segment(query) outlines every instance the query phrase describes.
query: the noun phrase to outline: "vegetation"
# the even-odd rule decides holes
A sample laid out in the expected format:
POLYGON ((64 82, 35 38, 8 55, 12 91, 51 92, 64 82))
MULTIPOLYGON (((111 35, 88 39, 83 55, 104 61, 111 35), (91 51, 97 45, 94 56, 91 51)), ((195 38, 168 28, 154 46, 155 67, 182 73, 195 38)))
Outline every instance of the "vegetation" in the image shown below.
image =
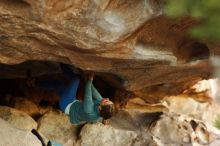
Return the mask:
POLYGON ((217 115, 217 117, 214 122, 214 126, 219 129, 220 129, 220 115, 217 115))
POLYGON ((166 6, 165 10, 168 15, 173 17, 189 15, 201 21, 201 25, 192 29, 190 33, 195 37, 200 38, 208 38, 213 40, 218 41, 220 40, 220 7, 219 0, 166 0, 166 6))

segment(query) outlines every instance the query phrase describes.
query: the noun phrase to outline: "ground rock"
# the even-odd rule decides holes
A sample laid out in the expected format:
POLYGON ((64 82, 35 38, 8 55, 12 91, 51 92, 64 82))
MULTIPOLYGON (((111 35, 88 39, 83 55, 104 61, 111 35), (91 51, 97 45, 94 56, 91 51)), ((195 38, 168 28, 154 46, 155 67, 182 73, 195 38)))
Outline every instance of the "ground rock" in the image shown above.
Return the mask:
MULTIPOLYGON (((110 126, 106 126, 100 123, 95 123, 97 124, 86 124, 82 129, 80 135, 81 136, 80 145, 85 146, 115 146, 113 145, 121 146, 125 146, 137 145, 138 138, 138 134, 134 131, 124 130, 115 129, 110 126)), ((142 139, 142 145, 143 143, 144 139, 143 141, 142 139)))
POLYGON ((4 120, 0 118, 0 145, 3 146, 42 146, 42 145, 38 138, 29 131, 25 130, 18 129, 4 120))
POLYGON ((87 146, 115 146, 113 145, 122 146, 143 146, 147 145, 152 146, 156 146, 156 145, 155 141, 151 138, 150 132, 146 132, 146 127, 151 123, 157 119, 161 114, 162 113, 146 113, 135 110, 129 110, 121 110, 114 116, 110 119, 108 121, 108 125, 104 125, 100 123, 90 124, 86 124, 82 129, 80 133, 80 139, 77 143, 78 145, 87 146))
POLYGON ((208 145, 214 143, 218 143, 218 139, 220 138, 220 131, 216 128, 209 124, 203 121, 194 118, 194 117, 181 114, 172 113, 168 111, 164 112, 165 113, 157 112, 151 113, 147 112, 143 112, 143 110, 134 110, 128 109, 130 110, 121 111, 109 120, 109 125, 113 128, 118 130, 135 132, 140 138, 141 136, 142 143, 153 144, 160 146, 178 146, 182 145, 187 146, 193 146, 208 145))
POLYGON ((37 123, 27 114, 21 111, 8 107, 4 106, 0 106, 0 117, 8 122, 17 128, 31 131, 32 129, 36 129, 37 127, 37 123))
POLYGON ((168 113, 170 114, 165 114, 161 116, 161 119, 160 119, 154 124, 150 127, 150 131, 152 135, 154 140, 158 143, 158 145, 168 146, 173 145, 188 145, 197 146, 204 145, 208 145, 220 138, 220 131, 214 128, 213 126, 211 129, 209 125, 205 125, 204 122, 200 121, 184 115, 180 115, 173 113, 168 113))
POLYGON ((59 111, 50 111, 46 113, 39 119, 38 124, 38 131, 48 139, 59 143, 64 145, 65 146, 72 146, 74 141, 76 140, 78 127, 70 123, 69 118, 69 117, 59 111))

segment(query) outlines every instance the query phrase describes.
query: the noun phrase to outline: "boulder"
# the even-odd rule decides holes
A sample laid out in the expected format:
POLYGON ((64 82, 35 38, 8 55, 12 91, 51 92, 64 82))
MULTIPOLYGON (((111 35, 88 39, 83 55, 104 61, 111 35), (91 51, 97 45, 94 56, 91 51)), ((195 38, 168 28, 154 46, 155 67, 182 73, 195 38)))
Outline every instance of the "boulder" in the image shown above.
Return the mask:
POLYGON ((142 145, 148 145, 150 142, 150 138, 148 137, 140 137, 137 135, 139 134, 134 131, 118 129, 115 129, 110 126, 106 126, 100 123, 95 123, 97 124, 86 124, 82 129, 80 133, 80 137, 81 137, 79 144, 79 145, 86 146, 115 146, 113 145, 122 146, 129 146, 133 145, 135 146, 142 145), (149 138, 149 142, 148 140, 149 138))
POLYGON ((78 126, 76 126, 70 123, 69 118, 69 117, 59 111, 50 111, 46 113, 38 120, 38 131, 48 139, 59 143, 62 144, 64 145, 62 146, 72 146, 75 141, 76 141, 77 135, 78 126))
POLYGON ((212 125, 214 125, 214 123, 216 119, 220 112, 220 109, 218 104, 211 100, 207 100, 209 99, 206 97, 205 98, 206 101, 201 102, 201 101, 195 99, 198 99, 198 97, 187 95, 179 95, 177 96, 173 96, 165 98, 164 99, 163 105, 168 108, 170 112, 188 116, 202 121, 205 123, 212 125))
POLYGON ((156 146, 156 142, 152 139, 151 134, 146 129, 152 122, 157 120, 162 113, 147 113, 142 111, 142 112, 135 110, 120 110, 117 114, 110 119, 108 121, 108 125, 104 125, 100 123, 88 124, 85 125, 80 132, 80 138, 77 142, 76 144, 78 145, 87 146, 102 146, 100 145, 109 146, 115 146, 113 145, 122 146, 141 146, 143 145, 156 146))
POLYGON ((104 125, 100 123, 92 124, 86 124, 82 129, 80 133, 80 140, 76 143, 79 145, 105 145, 109 146, 118 145, 137 145, 137 146, 141 145, 176 146, 184 145, 185 146, 189 145, 190 146, 207 145, 217 143, 220 136, 220 131, 211 125, 205 123, 201 121, 188 116, 168 112, 166 113, 157 112, 155 113, 147 113, 142 111, 134 110, 123 110, 110 119, 108 125, 104 125))
POLYGON ((27 114, 25 112, 21 111, 8 107, 4 106, 0 106, 0 117, 15 127, 19 129, 21 129, 31 131, 32 129, 36 129, 37 128, 37 124, 32 117, 31 117, 27 114))
POLYGON ((40 111, 39 110, 38 106, 36 104, 29 100, 25 98, 13 97, 12 98, 14 99, 12 107, 16 109, 24 112, 31 116, 33 116, 38 115, 40 111))
POLYGON ((202 121, 193 119, 193 118, 184 115, 180 115, 173 113, 169 113, 167 114, 162 115, 160 119, 150 126, 150 133, 152 134, 154 141, 156 141, 159 145, 159 143, 165 146, 176 145, 190 145, 194 146, 203 145, 208 145, 214 142, 217 143, 220 135, 220 131, 213 127, 209 125, 204 124, 202 121))
POLYGON ((28 130, 24 130, 18 129, 1 118, 0 119, 0 135, 1 139, 0 141, 0 145, 5 146, 42 146, 42 144, 37 137, 28 130))

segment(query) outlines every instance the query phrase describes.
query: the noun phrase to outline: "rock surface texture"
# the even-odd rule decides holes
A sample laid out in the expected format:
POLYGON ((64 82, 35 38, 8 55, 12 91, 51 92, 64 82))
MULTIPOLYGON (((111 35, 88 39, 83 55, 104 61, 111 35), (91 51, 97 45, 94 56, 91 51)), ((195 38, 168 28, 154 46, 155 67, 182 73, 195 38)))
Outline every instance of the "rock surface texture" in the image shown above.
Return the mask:
POLYGON ((21 111, 8 107, 4 106, 0 106, 0 118, 4 119, 6 121, 15 127, 19 129, 27 130, 32 131, 30 130, 35 129, 37 128, 37 124, 34 120, 33 118, 32 118, 27 114, 21 111))
POLYGON ((190 18, 184 18, 173 20, 166 17, 163 13, 163 5, 162 0, 139 0, 134 2, 133 0, 74 0, 76 1, 68 0, 63 1, 57 0, 0 0, 0 63, 7 64, 16 64, 30 60, 39 60, 61 62, 70 64, 77 68, 114 75, 114 84, 121 88, 131 91, 137 95, 150 100, 152 102, 157 101, 160 96, 156 96, 152 89, 155 88, 167 94, 163 89, 170 87, 175 87, 169 94, 179 93, 183 91, 184 86, 176 86, 176 83, 183 85, 187 82, 192 82, 199 79, 208 77, 211 71, 211 67, 210 63, 207 59, 194 63, 190 63, 190 61, 208 57, 209 53, 218 54, 216 46, 208 45, 208 49, 187 38, 186 31, 189 27, 194 26, 196 22, 190 18), (198 52, 192 50, 202 50, 198 52))
POLYGON ((38 131, 48 139, 63 144, 63 146, 72 146, 75 141, 76 141, 77 135, 77 127, 70 123, 69 118, 69 117, 60 112, 51 111, 47 113, 38 121, 38 131))
POLYGON ((115 146, 113 145, 122 146, 126 145, 129 146, 143 146, 147 145, 152 146, 193 146, 212 145, 216 143, 219 143, 218 139, 220 134, 219 130, 213 129, 204 124, 202 121, 196 120, 188 116, 175 114, 176 113, 169 113, 161 115, 161 113, 146 113, 135 111, 130 110, 126 111, 122 111, 117 115, 111 119, 109 125, 104 125, 100 123, 92 124, 86 124, 82 129, 80 133, 80 139, 77 143, 77 145, 88 146, 115 146))
POLYGON ((152 127, 150 129, 151 132, 154 140, 157 141, 158 145, 165 146, 176 145, 193 146, 208 145, 210 144, 217 139, 219 139, 219 130, 218 133, 214 133, 201 121, 195 120, 190 117, 182 115, 173 114, 169 113, 168 115, 163 115, 159 121, 152 127))
MULTIPOLYGON (((56 111, 52 111, 45 114, 38 122, 38 131, 43 138, 46 144, 48 140, 52 140, 61 144, 64 146, 111 146, 147 146, 206 146, 215 146, 219 145, 220 131, 210 125, 186 115, 167 112, 167 113, 158 112, 148 113, 137 110, 120 110, 115 116, 108 120, 109 125, 104 125, 101 123, 89 123, 82 125, 75 126, 70 123, 67 116, 56 111)), ((5 146, 41 146, 41 143, 37 137, 30 132, 31 129, 23 128, 24 127, 15 128, 18 126, 8 120, 7 121, 0 118, 0 145, 5 146)), ((26 123, 27 119, 24 118, 19 121, 26 123)))
POLYGON ((13 126, 4 120, 0 118, 0 137, 1 135, 0 141, 0 145, 3 146, 42 146, 42 144, 37 137, 30 132, 31 131, 18 129, 13 126))

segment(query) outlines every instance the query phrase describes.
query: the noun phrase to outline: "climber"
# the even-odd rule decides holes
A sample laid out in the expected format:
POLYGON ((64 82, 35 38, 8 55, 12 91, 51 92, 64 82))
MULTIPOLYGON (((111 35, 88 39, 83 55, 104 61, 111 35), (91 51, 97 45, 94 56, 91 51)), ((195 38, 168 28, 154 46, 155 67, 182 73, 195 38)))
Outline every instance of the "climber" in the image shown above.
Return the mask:
POLYGON ((98 91, 97 91, 92 82, 93 80, 93 73, 89 73, 87 76, 86 83, 84 90, 84 97, 83 101, 76 99, 78 86, 80 81, 79 76, 74 73, 68 65, 64 64, 61 63, 60 66, 62 70, 65 77, 69 82, 66 86, 63 82, 57 81, 38 81, 35 83, 38 87, 49 90, 53 90, 57 91, 58 95, 60 96, 59 105, 60 109, 66 114, 69 116, 71 123, 75 124, 79 124, 87 122, 96 122, 100 120, 101 119, 104 121, 109 118, 113 115, 115 110, 114 105, 114 103, 107 98, 102 98, 102 97, 98 91))

